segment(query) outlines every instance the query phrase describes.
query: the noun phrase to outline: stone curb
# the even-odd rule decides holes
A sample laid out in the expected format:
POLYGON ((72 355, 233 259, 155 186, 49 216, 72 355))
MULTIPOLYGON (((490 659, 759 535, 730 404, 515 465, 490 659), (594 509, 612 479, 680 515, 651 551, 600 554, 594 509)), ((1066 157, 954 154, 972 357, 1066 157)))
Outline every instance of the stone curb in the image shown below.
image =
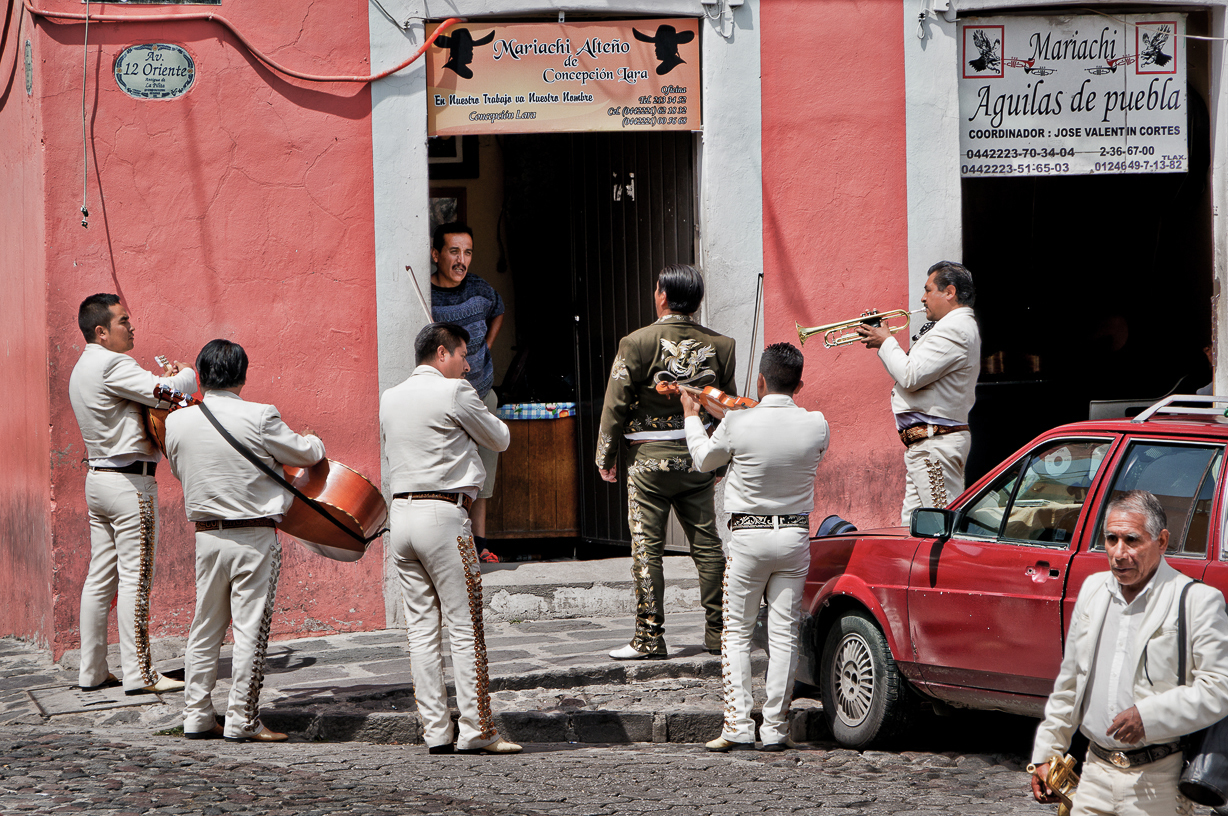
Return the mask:
MULTIPOLYGON (((568 712, 506 711, 495 715, 496 725, 502 735, 513 741, 529 743, 703 743, 721 734, 723 712, 714 710, 681 712, 630 712, 597 710, 568 712)), ((261 711, 261 719, 268 727, 313 741, 351 741, 378 744, 422 744, 421 722, 416 712, 373 712, 332 710, 317 713, 306 709, 287 708, 261 711)), ((790 713, 790 736, 796 742, 828 741, 832 737, 820 708, 794 708, 790 713)), ((757 711, 754 716, 758 724, 762 719, 757 711)))

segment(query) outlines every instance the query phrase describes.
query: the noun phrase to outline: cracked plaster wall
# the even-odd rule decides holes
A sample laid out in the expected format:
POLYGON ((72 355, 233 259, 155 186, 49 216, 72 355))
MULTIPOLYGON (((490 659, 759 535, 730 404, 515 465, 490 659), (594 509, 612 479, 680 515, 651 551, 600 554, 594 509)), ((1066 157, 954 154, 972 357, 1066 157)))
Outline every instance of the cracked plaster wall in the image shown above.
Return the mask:
MULTIPOLYGON (((90 555, 81 438, 67 398, 67 381, 84 343, 74 323, 78 302, 96 291, 116 292, 127 302, 136 330, 135 360, 150 369, 157 353, 189 363, 208 340, 221 336, 243 344, 251 359, 244 399, 276 404, 290 427, 319 432, 330 455, 379 481, 371 147, 369 88, 356 84, 318 84, 283 79, 262 66, 225 30, 206 21, 91 25, 86 56, 90 228, 80 227, 83 27, 38 21, 35 36, 36 68, 46 199, 37 209, 46 234, 45 259, 31 274, 46 274, 45 305, 50 411, 50 440, 40 447, 61 453, 52 460, 55 655, 77 645, 79 594, 90 555), (167 42, 186 47, 196 63, 196 83, 183 98, 137 101, 120 91, 110 73, 116 56, 129 44, 167 42)), ((339 0, 330 4, 240 4, 225 13, 258 47, 293 68, 321 74, 368 74, 367 3, 339 0)), ((322 559, 285 537, 274 636, 302 631, 371 629, 383 626, 379 542, 362 562, 343 564, 322 559)), ((165 465, 159 472, 160 541, 151 608, 152 636, 184 636, 194 608, 194 537, 185 518, 181 488, 165 465)), ((80 5, 66 0, 47 0, 49 4, 79 13, 80 5)), ((167 7, 143 7, 132 12, 175 12, 167 7)))

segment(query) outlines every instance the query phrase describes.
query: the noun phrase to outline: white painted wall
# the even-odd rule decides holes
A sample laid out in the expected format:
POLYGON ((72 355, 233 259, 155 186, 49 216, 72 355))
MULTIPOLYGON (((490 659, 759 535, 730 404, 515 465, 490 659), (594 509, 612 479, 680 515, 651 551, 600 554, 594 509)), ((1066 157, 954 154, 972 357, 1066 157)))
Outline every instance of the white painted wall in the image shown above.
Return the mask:
MULTIPOLYGON (((708 293, 702 317, 708 325, 736 339, 739 345, 739 388, 743 388, 747 361, 756 359, 762 344, 762 317, 757 338, 751 338, 757 280, 762 268, 762 196, 758 0, 752 0, 732 13, 730 36, 724 36, 722 18, 710 18, 702 28, 704 133, 700 137, 698 206, 699 220, 698 253, 705 272, 708 293)), ((413 369, 412 339, 426 322, 404 268, 411 265, 429 298, 429 235, 425 69, 420 63, 372 85, 379 383, 381 391, 405 379, 413 369)), ((628 15, 707 17, 700 0, 580 0, 576 2, 541 2, 510 0, 380 0, 393 21, 373 4, 368 8, 372 67, 376 71, 405 59, 423 40, 423 18, 519 16, 545 13, 594 12, 613 17, 628 15), (408 32, 396 24, 409 22, 408 32)), ((385 556, 384 587, 387 626, 405 625, 395 569, 385 556)))

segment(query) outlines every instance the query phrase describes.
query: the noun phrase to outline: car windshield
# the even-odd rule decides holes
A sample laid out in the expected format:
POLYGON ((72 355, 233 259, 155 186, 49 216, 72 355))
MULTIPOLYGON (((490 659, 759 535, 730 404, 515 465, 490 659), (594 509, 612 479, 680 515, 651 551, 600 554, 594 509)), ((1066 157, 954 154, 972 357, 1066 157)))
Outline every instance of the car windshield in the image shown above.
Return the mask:
MULTIPOLYGON (((1202 557, 1206 555, 1211 511, 1223 456, 1223 447, 1218 445, 1141 441, 1132 441, 1114 480, 1110 498, 1131 490, 1145 490, 1154 494, 1165 510, 1170 538, 1167 554, 1180 556, 1202 557)), ((1104 550, 1102 512, 1092 549, 1104 550)))
POLYGON ((1016 541, 1061 544, 1071 541, 1085 499, 1109 449, 1110 440, 1060 440, 1048 442, 1023 457, 1001 475, 978 497, 968 504, 956 524, 955 534, 977 537, 998 537, 1016 541))

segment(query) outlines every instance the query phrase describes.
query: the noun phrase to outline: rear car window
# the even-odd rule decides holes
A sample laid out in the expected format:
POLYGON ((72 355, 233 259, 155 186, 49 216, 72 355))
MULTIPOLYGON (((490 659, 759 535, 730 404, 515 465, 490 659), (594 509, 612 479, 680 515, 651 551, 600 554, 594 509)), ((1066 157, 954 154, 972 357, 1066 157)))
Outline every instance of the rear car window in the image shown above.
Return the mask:
MULTIPOLYGON (((1207 551, 1211 510, 1223 460, 1223 445, 1191 444, 1150 441, 1132 441, 1129 446, 1112 484, 1109 500, 1122 493, 1132 490, 1145 490, 1154 494, 1165 509, 1170 537, 1167 554, 1176 556, 1205 557, 1207 551)), ((1102 510, 1092 548, 1104 550, 1103 532, 1104 514, 1102 510)))

